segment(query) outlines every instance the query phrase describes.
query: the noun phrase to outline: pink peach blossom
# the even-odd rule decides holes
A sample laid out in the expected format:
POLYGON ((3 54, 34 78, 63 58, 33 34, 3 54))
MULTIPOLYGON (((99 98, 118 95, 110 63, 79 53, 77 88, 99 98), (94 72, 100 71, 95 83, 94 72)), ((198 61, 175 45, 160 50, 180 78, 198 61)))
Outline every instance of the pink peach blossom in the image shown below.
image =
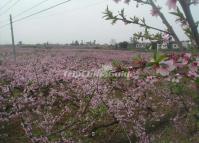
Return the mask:
POLYGON ((156 70, 156 72, 162 75, 163 76, 168 76, 169 75, 171 71, 172 71, 177 67, 174 65, 174 61, 172 60, 168 60, 170 61, 164 61, 160 63, 160 65, 156 70))
POLYGON ((167 1, 166 5, 170 8, 168 9, 176 9, 177 7, 177 0, 167 0, 167 1))

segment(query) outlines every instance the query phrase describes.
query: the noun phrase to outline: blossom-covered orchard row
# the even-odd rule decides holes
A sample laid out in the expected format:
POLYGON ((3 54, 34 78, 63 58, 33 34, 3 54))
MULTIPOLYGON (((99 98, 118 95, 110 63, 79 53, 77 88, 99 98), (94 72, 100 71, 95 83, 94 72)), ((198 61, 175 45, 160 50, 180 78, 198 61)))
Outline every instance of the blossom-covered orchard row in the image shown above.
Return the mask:
POLYGON ((115 51, 56 49, 44 50, 36 49, 18 49, 17 58, 17 62, 10 61, 11 53, 10 49, 0 49, 1 53, 0 76, 0 141, 9 143, 17 142, 21 143, 26 142, 34 143, 93 142, 138 142, 142 143, 153 142, 198 142, 199 115, 198 106, 199 101, 198 92, 198 67, 199 65, 197 55, 185 54, 176 54, 162 55, 157 52, 155 54, 137 53, 122 51, 115 51), (97 70, 102 70, 104 77, 81 76, 75 77, 64 76, 64 71, 94 71, 97 70), (114 76, 118 73, 125 73, 123 77, 114 76))

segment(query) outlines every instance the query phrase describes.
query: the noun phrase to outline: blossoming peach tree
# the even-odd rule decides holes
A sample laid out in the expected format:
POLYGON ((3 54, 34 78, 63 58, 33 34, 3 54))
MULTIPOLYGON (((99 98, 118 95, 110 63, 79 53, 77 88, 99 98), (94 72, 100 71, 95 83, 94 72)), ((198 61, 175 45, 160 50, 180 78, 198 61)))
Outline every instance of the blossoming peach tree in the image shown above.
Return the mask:
MULTIPOLYGON (((136 7, 144 6, 147 5, 151 7, 151 15, 156 17, 160 17, 160 18, 165 26, 165 29, 160 29, 152 26, 146 22, 144 17, 142 18, 136 16, 132 17, 127 17, 125 14, 125 10, 123 9, 116 15, 114 15, 114 13, 110 11, 108 7, 104 13, 104 17, 108 20, 112 20, 113 25, 114 24, 118 21, 122 21, 126 24, 135 24, 140 26, 144 28, 144 32, 138 32, 133 35, 139 39, 155 40, 159 42, 159 43, 163 42, 168 43, 169 39, 169 37, 172 37, 176 43, 177 43, 180 48, 184 48, 178 36, 175 31, 170 22, 162 11, 162 7, 158 5, 157 0, 125 0, 124 2, 129 5, 136 2, 137 3, 136 7), (158 32, 155 34, 150 34, 151 30, 154 30, 158 32)), ((191 9, 192 5, 197 5, 199 2, 198 0, 167 0, 166 5, 168 6, 169 10, 174 10, 168 13, 172 14, 172 15, 176 16, 176 21, 181 23, 181 25, 182 29, 192 43, 192 47, 199 49, 199 39, 198 26, 199 22, 194 20, 193 15, 192 17, 191 9)), ((118 3, 123 0, 113 0, 118 3)))
MULTIPOLYGON (((143 87, 141 88, 147 87, 147 83, 155 86, 150 87, 156 89, 157 86, 161 92, 164 88, 168 89, 167 91, 167 95, 171 96, 175 93, 178 97, 178 99, 173 99, 182 102, 183 109, 186 113, 181 116, 185 116, 192 119, 194 124, 198 124, 199 118, 198 119, 199 112, 198 108, 199 88, 199 60, 198 55, 191 55, 190 53, 172 54, 164 55, 166 54, 160 54, 159 51, 155 51, 153 56, 150 60, 146 60, 140 56, 133 58, 132 65, 125 68, 118 64, 113 63, 114 67, 113 69, 113 73, 122 72, 127 72, 130 80, 137 81, 137 85, 143 87), (190 104, 184 100, 189 100, 194 100, 195 107, 194 111, 190 108, 190 104), (195 93, 187 93, 188 88, 193 89, 195 93), (185 99, 186 95, 191 96, 185 99), (165 86, 158 86, 163 85, 165 86)), ((133 0, 131 1, 137 2, 137 8, 141 5, 149 5, 152 7, 151 14, 153 16, 159 16, 162 20, 163 24, 166 26, 167 30, 162 30, 147 24, 144 18, 140 18, 135 16, 128 18, 125 14, 124 8, 121 10, 118 15, 114 15, 107 6, 104 17, 108 20, 112 20, 113 25, 118 21, 122 21, 126 24, 134 24, 139 25, 145 29, 144 33, 140 32, 133 35, 139 39, 145 39, 153 41, 155 40, 164 43, 168 43, 170 35, 171 35, 178 45, 178 46, 183 48, 181 43, 177 35, 169 22, 161 10, 161 7, 157 5, 157 1, 151 0, 133 0), (150 34, 150 30, 155 30, 159 32, 156 34, 150 34)), ((199 48, 199 37, 197 28, 199 23, 194 21, 191 12, 191 5, 199 4, 197 0, 168 0, 166 4, 170 9, 174 9, 174 11, 169 13, 177 17, 176 21, 180 22, 183 30, 188 37, 192 43, 192 46, 199 48)), ((145 124, 145 128, 143 128, 142 133, 144 133, 144 139, 143 136, 139 136, 142 141, 140 142, 151 142, 153 139, 147 135, 148 131, 148 119, 144 118, 147 119, 141 123, 145 124)), ((146 89, 144 93, 145 97, 150 94, 150 90, 146 89)), ((159 125, 164 124, 159 117, 159 125)), ((131 0, 126 0, 125 3, 130 4, 131 0)), ((114 74, 112 74, 111 80, 115 80, 114 74)), ((118 4, 121 0, 115 0, 118 4)), ((142 100, 137 103, 141 104, 142 100)), ((147 110, 151 110, 150 106, 147 110)), ((198 126, 194 129, 198 130, 198 126)), ((185 123, 183 120, 181 124, 185 123)), ((158 94, 155 95, 159 96, 158 94)), ((169 138, 168 136, 165 137, 169 138)))

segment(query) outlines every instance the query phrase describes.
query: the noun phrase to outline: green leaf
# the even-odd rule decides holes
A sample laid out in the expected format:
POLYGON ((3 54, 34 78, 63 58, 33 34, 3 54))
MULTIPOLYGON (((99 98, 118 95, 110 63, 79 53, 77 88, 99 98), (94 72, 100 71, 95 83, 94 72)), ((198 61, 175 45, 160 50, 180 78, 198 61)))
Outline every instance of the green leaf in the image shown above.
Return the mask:
POLYGON ((199 78, 195 78, 197 79, 195 81, 198 86, 199 84, 199 78))

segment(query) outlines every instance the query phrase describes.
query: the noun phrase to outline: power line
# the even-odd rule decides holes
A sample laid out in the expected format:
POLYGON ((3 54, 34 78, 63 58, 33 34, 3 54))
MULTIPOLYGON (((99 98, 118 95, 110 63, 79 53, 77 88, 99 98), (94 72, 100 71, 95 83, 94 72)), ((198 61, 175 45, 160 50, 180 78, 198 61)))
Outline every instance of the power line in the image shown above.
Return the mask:
MULTIPOLYGON (((51 6, 47 8, 34 13, 27 16, 23 17, 19 19, 14 20, 13 23, 14 23, 24 20, 28 18, 36 15, 44 12, 57 7, 66 3, 70 2, 72 0, 68 0, 64 1, 55 5, 51 6)), ((0 29, 5 27, 9 25, 9 22, 8 24, 2 25, 0 28, 0 29)))
POLYGON ((66 3, 70 2, 72 0, 67 0, 63 2, 62 2, 47 8, 39 11, 27 16, 21 18, 13 21, 13 23, 21 21, 33 16, 44 12, 57 7, 66 3))
MULTIPOLYGON (((4 5, 0 7, 0 10, 4 9, 6 6, 10 4, 13 0, 8 0, 10 1, 7 1, 4 5)), ((1 20, 0 23, 5 22, 3 21, 8 21, 6 20, 1 20)), ((2 12, 0 16, 3 15, 2 12)), ((5 12, 4 11, 4 13, 5 13, 5 12)))
MULTIPOLYGON (((68 0, 63 2, 62 2, 58 4, 52 6, 42 10, 32 14, 21 18, 19 19, 14 20, 13 23, 21 21, 33 16, 41 13, 49 10, 54 8, 58 6, 66 3, 71 1, 72 0, 68 0)), ((107 0, 102 0, 102 1, 92 4, 86 6, 79 9, 77 10, 82 10, 80 9, 91 7, 91 6, 99 4, 107 0)), ((7 24, 0 26, 0 30, 1 29, 10 25, 10 23, 7 23, 7 24)), ((74 13, 75 8, 73 11, 74 13)))
POLYGON ((0 29, 1 29, 8 26, 10 24, 8 23, 3 25, 0 27, 0 29))
POLYGON ((35 5, 19 13, 15 15, 15 17, 19 16, 29 11, 30 11, 35 8, 43 4, 44 3, 45 3, 50 0, 43 0, 45 1, 40 1, 42 2, 38 3, 35 5))
MULTIPOLYGON (((30 11, 35 8, 43 4, 44 3, 48 2, 50 0, 44 0, 31 7, 13 16, 15 17, 13 18, 18 17, 29 11, 30 11)), ((0 24, 1 23, 6 21, 7 24, 7 20, 0 20, 0 24)), ((9 0, 11 1, 13 0, 9 0)), ((6 24, 5 23, 5 25, 6 25, 6 24)))
POLYGON ((1 16, 4 15, 6 13, 16 5, 22 0, 18 0, 14 3, 8 8, 3 12, 5 13, 1 13, 0 17, 1 16))
POLYGON ((69 10, 72 12, 73 12, 85 9, 86 8, 93 7, 93 6, 101 4, 105 2, 106 1, 108 0, 101 0, 101 1, 94 3, 92 3, 83 7, 76 8, 69 10))
POLYGON ((10 0, 8 1, 4 4, 4 5, 0 7, 0 10, 7 6, 11 1, 12 1, 14 0, 10 0))

